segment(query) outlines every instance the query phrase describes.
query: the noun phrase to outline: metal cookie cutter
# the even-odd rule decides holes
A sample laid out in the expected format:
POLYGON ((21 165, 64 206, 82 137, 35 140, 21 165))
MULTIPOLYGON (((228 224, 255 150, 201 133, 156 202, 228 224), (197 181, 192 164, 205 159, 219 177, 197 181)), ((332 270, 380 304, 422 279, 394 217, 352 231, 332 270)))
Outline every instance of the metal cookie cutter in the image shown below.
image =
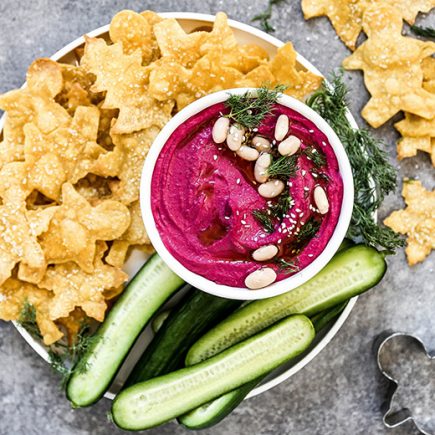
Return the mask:
POLYGON ((435 435, 435 432, 430 432, 425 428, 421 424, 408 408, 404 408, 397 411, 392 411, 392 406, 395 394, 399 386, 399 381, 393 378, 384 368, 382 364, 381 357, 383 349, 387 342, 398 337, 405 337, 414 341, 418 344, 418 346, 425 354, 430 359, 435 359, 435 353, 431 353, 420 338, 414 335, 402 332, 398 332, 387 330, 380 334, 380 336, 375 340, 375 345, 378 367, 383 376, 389 380, 390 382, 385 403, 382 405, 381 410, 383 414, 383 423, 388 428, 394 428, 401 425, 406 422, 411 420, 419 431, 425 435, 435 435))

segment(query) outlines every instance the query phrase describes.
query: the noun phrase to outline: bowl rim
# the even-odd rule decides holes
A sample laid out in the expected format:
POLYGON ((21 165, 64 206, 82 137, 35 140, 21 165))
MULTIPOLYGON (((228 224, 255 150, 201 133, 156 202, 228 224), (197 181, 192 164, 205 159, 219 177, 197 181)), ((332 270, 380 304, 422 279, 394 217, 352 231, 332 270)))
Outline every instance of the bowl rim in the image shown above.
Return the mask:
MULTIPOLYGON (((321 338, 300 360, 279 374, 259 385, 248 394, 245 399, 249 399, 269 390, 280 384, 294 375, 307 365, 324 349, 340 330, 352 311, 359 297, 355 295, 348 303, 343 311, 321 338)), ((256 38, 277 49, 285 44, 284 42, 250 25, 230 19, 228 21, 231 28, 240 31, 256 38)), ((215 16, 211 14, 198 13, 194 12, 159 12, 157 13, 165 18, 173 18, 179 20, 192 21, 196 21, 200 24, 213 24, 215 16)), ((14 321, 14 326, 30 347, 43 359, 49 364, 50 360, 47 349, 43 346, 41 342, 35 340, 21 325, 14 321)), ((69 55, 77 48, 84 44, 84 36, 79 36, 50 56, 50 58, 57 61, 69 55)), ((315 66, 296 50, 296 58, 297 62, 312 72, 323 77, 323 75, 315 66)), ((86 35, 94 37, 103 37, 108 33, 110 24, 106 24, 86 33, 86 35)), ((353 128, 358 128, 358 124, 349 110, 347 108, 346 116, 353 128)), ((104 397, 111 400, 116 396, 110 390, 106 392, 104 397)), ((0 119, 0 131, 2 131, 5 118, 4 113, 0 119)))
POLYGON ((167 141, 177 128, 193 116, 214 105, 226 101, 230 94, 239 95, 249 92, 255 96, 257 88, 237 88, 215 92, 205 96, 188 105, 175 115, 163 128, 154 140, 149 151, 142 170, 140 189, 140 203, 144 225, 148 236, 155 250, 169 267, 186 282, 203 291, 219 297, 230 299, 249 300, 262 299, 279 295, 293 290, 306 282, 322 270, 331 259, 338 249, 346 234, 350 223, 353 207, 354 192, 353 187, 353 175, 347 154, 339 138, 326 121, 310 107, 295 98, 282 94, 277 98, 277 103, 294 110, 315 124, 318 129, 326 136, 338 161, 339 171, 343 181, 343 197, 338 220, 334 230, 323 251, 317 256, 313 262, 297 273, 258 290, 251 290, 247 288, 230 286, 217 283, 203 276, 191 271, 172 255, 163 242, 156 225, 151 205, 151 187, 155 166, 167 141))

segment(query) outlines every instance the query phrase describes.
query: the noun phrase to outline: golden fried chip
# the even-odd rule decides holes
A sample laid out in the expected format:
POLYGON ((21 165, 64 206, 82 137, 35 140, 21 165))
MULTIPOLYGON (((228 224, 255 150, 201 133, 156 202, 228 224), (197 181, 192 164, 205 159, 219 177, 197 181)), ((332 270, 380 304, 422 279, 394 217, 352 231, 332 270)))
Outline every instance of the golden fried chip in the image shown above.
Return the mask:
POLYGON ((365 9, 371 6, 375 7, 384 4, 396 7, 400 12, 400 16, 410 24, 414 23, 416 17, 419 12, 429 12, 435 5, 435 0, 302 0, 302 8, 305 19, 321 16, 327 16, 330 20, 337 34, 344 43, 352 50, 354 50, 357 39, 362 29, 362 19, 365 9))
POLYGON ((109 252, 105 259, 107 263, 121 268, 125 261, 129 247, 133 245, 137 246, 140 245, 145 245, 149 247, 148 252, 152 253, 152 248, 143 223, 139 201, 135 201, 129 208, 131 217, 131 221, 130 225, 124 234, 114 242, 110 248, 109 252))
POLYGON ((15 278, 10 278, 0 286, 0 319, 8 321, 11 320, 19 320, 26 306, 34 311, 36 323, 41 333, 45 345, 50 345, 62 338, 63 334, 55 323, 49 316, 49 306, 52 300, 53 296, 52 292, 37 287, 31 284, 21 282, 15 278))
POLYGON ((24 136, 24 126, 31 122, 35 123, 40 130, 47 134, 59 127, 68 124, 71 118, 66 110, 59 104, 55 102, 54 97, 61 91, 63 84, 62 73, 58 63, 48 59, 39 59, 30 65, 27 75, 28 87, 11 91, 0 96, 0 109, 5 111, 7 115, 3 131, 3 140, 0 145, 0 165, 7 162, 23 160, 24 136))
POLYGON ((88 71, 94 74, 97 78, 91 89, 95 92, 107 91, 107 94, 102 107, 106 109, 119 109, 119 116, 112 128, 112 132, 116 134, 127 134, 153 126, 162 128, 170 119, 173 106, 173 101, 158 102, 148 94, 148 86, 149 70, 141 65, 142 60, 140 51, 136 51, 129 55, 124 54, 120 43, 109 45, 102 39, 96 38, 86 38, 85 54, 81 60, 81 65, 88 71))
POLYGON ((158 46, 159 46, 161 54, 163 58, 168 57, 184 67, 191 68, 201 56, 200 47, 207 35, 207 32, 194 32, 190 34, 186 33, 175 19, 165 19, 154 25, 154 30, 158 46))
POLYGON ((37 240, 35 229, 31 227, 36 225, 34 222, 30 221, 24 203, 7 202, 0 206, 0 285, 11 276, 11 271, 18 262, 26 263, 30 267, 36 269, 45 268, 45 263, 44 254, 37 240))
POLYGON ((100 94, 93 93, 90 89, 96 78, 79 67, 67 64, 59 64, 62 72, 63 80, 63 87, 61 92, 56 96, 55 100, 67 110, 70 115, 74 115, 76 109, 80 106, 88 106, 97 103, 102 98, 100 94))
MULTIPOLYGON (((78 334, 82 331, 84 327, 88 322, 88 318, 82 309, 77 308, 70 313, 69 313, 68 317, 60 318, 56 320, 56 324, 60 326, 66 333, 68 344, 70 346, 76 342, 78 334)), ((123 289, 123 286, 118 287, 123 289)))
POLYGON ((428 119, 435 117, 435 95, 422 88, 423 79, 422 60, 435 52, 435 43, 421 41, 401 35, 402 22, 400 13, 396 8, 385 5, 367 8, 363 17, 363 27, 369 38, 353 54, 344 60, 343 65, 346 69, 363 69, 365 83, 372 97, 362 111, 363 116, 372 127, 379 127, 387 121, 399 111, 403 110, 428 119))
POLYGON ((407 207, 402 210, 394 211, 389 217, 384 220, 384 224, 391 228, 395 231, 408 236, 406 251, 409 265, 413 265, 424 260, 435 247, 435 191, 430 192, 426 190, 420 181, 410 180, 404 183, 402 194, 405 200, 407 207))
POLYGON ((28 185, 31 190, 36 189, 49 198, 58 200, 62 184, 67 181, 75 182, 87 174, 89 164, 82 163, 88 159, 96 159, 101 152, 105 152, 104 148, 100 147, 94 142, 97 138, 99 118, 99 109, 93 106, 80 106, 76 110, 70 126, 62 127, 45 136, 34 124, 30 123, 24 127, 25 137, 25 144, 24 151, 25 161, 28 167, 28 185))
POLYGON ((430 155, 432 164, 435 168, 435 138, 427 137, 404 137, 397 142, 397 147, 398 159, 401 160, 408 157, 412 157, 416 155, 418 151, 422 151, 427 153, 430 155))
POLYGON ((122 47, 125 54, 131 54, 137 50, 139 50, 142 56, 142 60, 144 64, 148 64, 153 59, 153 49, 155 48, 156 44, 152 26, 145 16, 129 10, 125 10, 116 14, 112 19, 109 30, 110 38, 114 43, 118 42, 122 43, 122 47))
POLYGON ((105 243, 100 243, 96 252, 95 258, 93 262, 93 272, 87 273, 74 263, 70 262, 49 267, 44 278, 38 286, 53 291, 54 295, 49 304, 49 319, 54 320, 66 317, 79 306, 86 314, 86 315, 99 321, 103 321, 107 306, 105 300, 103 292, 113 288, 117 288, 129 278, 121 269, 104 264, 101 259, 106 247, 105 243))
POLYGON ((127 205, 139 199, 139 189, 140 181, 144 160, 152 143, 159 132, 158 127, 153 127, 138 132, 127 135, 111 135, 116 146, 112 152, 115 160, 117 154, 122 153, 124 156, 118 177, 120 182, 115 181, 111 182, 110 186, 113 193, 113 199, 121 202, 127 205))
POLYGON ((87 200, 78 194, 71 184, 65 183, 62 187, 62 204, 58 206, 47 230, 39 237, 40 243, 44 251, 47 264, 58 264, 68 262, 74 262, 82 268, 84 272, 92 273, 97 240, 114 240, 123 234, 130 224, 130 214, 128 208, 119 202, 111 200, 102 200, 97 206, 91 206, 87 200))

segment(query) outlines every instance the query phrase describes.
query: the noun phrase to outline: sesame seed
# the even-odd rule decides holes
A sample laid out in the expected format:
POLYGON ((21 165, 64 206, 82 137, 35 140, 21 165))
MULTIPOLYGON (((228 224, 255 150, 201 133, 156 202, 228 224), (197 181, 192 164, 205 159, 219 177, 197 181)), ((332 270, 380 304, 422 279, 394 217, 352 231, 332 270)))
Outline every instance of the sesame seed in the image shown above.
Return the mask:
POLYGON ((244 225, 246 225, 246 221, 245 220, 241 220, 241 224, 244 225))
POLYGON ((228 220, 231 218, 229 216, 225 216, 224 219, 228 220))
POLYGON ((216 162, 218 158, 218 156, 216 155, 214 155, 213 158, 216 162))
POLYGON ((313 254, 308 254, 308 257, 311 257, 309 258, 313 257, 313 254))
POLYGON ((305 176, 306 174, 306 170, 302 170, 301 172, 302 176, 305 176))
POLYGON ((242 179, 238 178, 237 177, 236 184, 240 184, 241 180, 242 179))
POLYGON ((310 133, 314 133, 314 130, 310 129, 309 132, 310 133))

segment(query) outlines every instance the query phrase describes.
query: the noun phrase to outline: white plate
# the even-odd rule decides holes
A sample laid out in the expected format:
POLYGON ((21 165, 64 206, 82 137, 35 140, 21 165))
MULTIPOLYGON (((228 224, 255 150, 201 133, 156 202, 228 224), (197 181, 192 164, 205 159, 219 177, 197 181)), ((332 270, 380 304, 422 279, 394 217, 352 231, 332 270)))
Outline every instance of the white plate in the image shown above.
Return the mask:
MULTIPOLYGON (((300 370, 319 354, 322 349, 326 346, 337 333, 349 315, 356 302, 357 298, 351 299, 343 312, 329 328, 318 335, 310 349, 296 359, 272 372, 265 381, 249 393, 248 398, 258 395, 274 387, 289 378, 300 370)), ((281 41, 253 27, 229 19, 229 24, 233 30, 237 39, 241 43, 254 43, 265 49, 270 56, 274 56, 278 48, 283 45, 281 41)), ((105 397, 112 399, 123 383, 142 351, 152 338, 151 328, 148 326, 138 340, 105 397)), ((187 33, 199 27, 212 25, 215 16, 205 14, 191 13, 178 13, 161 13, 160 15, 166 18, 175 18, 187 33)), ((84 44, 84 38, 80 37, 69 44, 53 55, 51 59, 67 63, 76 63, 74 50, 84 44)), ((44 360, 49 361, 47 350, 40 341, 35 340, 30 334, 19 325, 15 323, 16 328, 27 342, 44 360)), ((124 269, 132 276, 146 260, 146 256, 139 251, 134 251, 124 269)), ((316 74, 321 75, 320 71, 298 53, 296 62, 316 74)), ((88 33, 89 36, 107 38, 109 26, 107 25, 88 33)), ((357 128, 356 122, 349 112, 347 116, 353 127, 357 128)), ((178 294, 167 305, 173 305, 182 295, 178 294)), ((3 127, 4 117, 0 121, 0 132, 3 127)))

